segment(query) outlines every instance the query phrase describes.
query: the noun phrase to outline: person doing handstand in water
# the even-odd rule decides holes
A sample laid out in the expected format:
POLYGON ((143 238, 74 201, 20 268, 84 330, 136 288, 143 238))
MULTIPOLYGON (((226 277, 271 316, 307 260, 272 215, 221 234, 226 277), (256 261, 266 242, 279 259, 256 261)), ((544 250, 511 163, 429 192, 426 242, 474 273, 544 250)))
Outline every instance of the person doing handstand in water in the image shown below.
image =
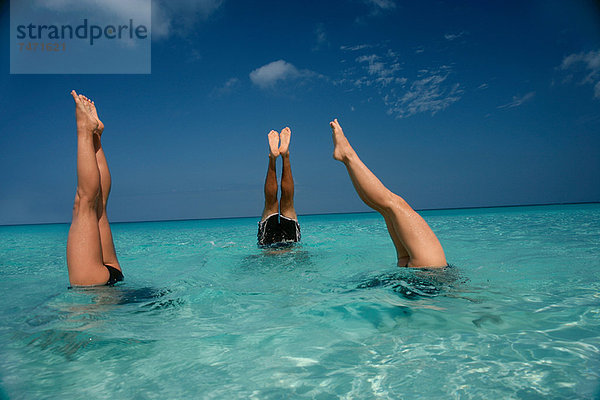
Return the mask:
POLYGON ((75 102, 75 109, 77 125, 77 189, 74 202, 72 222, 69 231, 67 243, 67 264, 70 283, 72 286, 111 285, 124 279, 115 251, 111 230, 106 213, 106 208, 111 186, 111 178, 104 151, 101 144, 101 138, 104 127, 103 123, 99 120, 94 102, 72 90, 71 94, 75 102))
POLYGON ((364 203, 381 214, 386 222, 387 228, 397 252, 398 265, 403 267, 442 268, 448 265, 445 256, 444 251, 438 239, 431 229, 421 216, 412 209, 404 199, 388 190, 360 159, 345 136, 338 121, 334 119, 331 124, 334 147, 333 158, 344 163, 357 193, 364 203))
POLYGON ((298 242, 301 237, 300 230, 294 205, 294 183, 291 169, 289 147, 291 136, 290 128, 286 127, 279 133, 273 130, 267 135, 270 149, 268 167, 264 188, 265 203, 262 217, 258 225, 258 245, 265 246, 298 242), (277 196, 278 189, 276 169, 276 159, 281 156, 283 163, 281 181, 281 197, 279 203, 277 196))

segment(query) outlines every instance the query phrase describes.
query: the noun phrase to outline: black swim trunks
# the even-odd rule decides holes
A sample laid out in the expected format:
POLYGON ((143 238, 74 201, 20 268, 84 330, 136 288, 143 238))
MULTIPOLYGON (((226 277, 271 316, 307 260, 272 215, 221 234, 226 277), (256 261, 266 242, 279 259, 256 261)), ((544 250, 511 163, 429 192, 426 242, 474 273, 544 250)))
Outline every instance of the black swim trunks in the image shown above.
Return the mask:
POLYGON ((104 265, 107 269, 109 273, 109 279, 107 283, 106 284, 107 286, 111 286, 118 282, 123 281, 124 277, 121 271, 116 268, 113 267, 108 265, 104 265))
POLYGON ((298 221, 278 214, 273 214, 258 223, 258 232, 257 237, 259 246, 267 246, 275 244, 282 244, 298 242, 301 237, 300 228, 298 221))

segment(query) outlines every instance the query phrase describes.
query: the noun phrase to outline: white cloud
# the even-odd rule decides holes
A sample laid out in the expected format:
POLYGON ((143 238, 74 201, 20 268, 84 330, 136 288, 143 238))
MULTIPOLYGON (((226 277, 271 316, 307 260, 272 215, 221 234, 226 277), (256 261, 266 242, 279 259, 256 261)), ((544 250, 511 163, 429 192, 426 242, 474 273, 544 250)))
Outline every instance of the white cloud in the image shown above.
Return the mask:
POLYGON ((395 89, 384 97, 384 101, 388 108, 388 114, 393 115, 397 118, 405 118, 423 112, 429 112, 433 115, 445 109, 450 105, 460 100, 462 92, 458 83, 449 85, 444 84, 450 74, 448 66, 436 71, 428 71, 424 72, 421 78, 412 82, 408 90, 399 95, 395 89))
POLYGON ((582 68, 585 70, 585 75, 580 83, 583 84, 589 84, 593 86, 594 90, 594 98, 600 98, 600 50, 596 50, 585 53, 580 53, 572 54, 564 58, 561 64, 560 68, 565 71, 578 72, 575 70, 582 68))
POLYGON ((463 36, 466 33, 463 31, 460 32, 455 34, 449 33, 445 34, 444 37, 447 40, 452 41, 457 39, 463 36))
POLYGON ((501 109, 506 108, 512 108, 520 106, 524 103, 531 100, 535 96, 535 92, 529 92, 522 96, 513 96, 512 101, 506 104, 498 106, 497 108, 501 109))
POLYGON ((572 54, 564 58, 561 64, 561 69, 567 69, 577 63, 583 62, 587 67, 589 69, 593 71, 598 71, 600 68, 600 50, 595 51, 591 51, 587 53, 582 53, 572 54))
POLYGON ((257 68, 250 73, 250 78, 253 83, 262 88, 268 88, 273 86, 278 82, 283 80, 296 78, 299 74, 298 69, 293 65, 283 60, 278 60, 257 68))
POLYGON ((308 70, 299 70, 294 65, 283 60, 278 60, 260 67, 252 71, 249 76, 250 76, 251 81, 262 89, 269 89, 274 87, 280 82, 312 77, 320 75, 308 70))
POLYGON ((340 49, 344 51, 356 51, 361 50, 372 47, 371 45, 363 44, 359 45, 351 46, 341 46, 340 49))
POLYGON ((200 21, 204 21, 219 8, 224 2, 224 0, 152 0, 153 21, 153 31, 155 23, 160 30, 156 33, 162 37, 168 36, 172 34, 186 35, 193 31, 195 25, 200 21))
POLYGON ((364 16, 359 16, 354 20, 358 24, 364 24, 367 22, 367 18, 372 17, 377 17, 382 15, 388 12, 390 12, 396 8, 396 4, 395 0, 361 0, 368 8, 370 13, 364 16))
POLYGON ((479 85, 477 89, 479 90, 483 90, 488 88, 490 86, 486 83, 481 83, 483 84, 479 85))
POLYGON ((175 34, 185 35, 193 31, 195 24, 206 19, 223 4, 224 0, 115 0, 36 0, 36 5, 49 9, 62 12, 77 11, 86 11, 91 15, 103 18, 116 17, 120 19, 133 19, 149 25, 149 10, 148 6, 151 1, 152 15, 152 32, 153 38, 163 38, 175 34))
MULTIPOLYGON (((396 81, 396 79, 404 80, 405 83, 405 78, 399 78, 394 75, 401 69, 400 62, 385 62, 378 56, 374 54, 357 57, 356 61, 359 63, 366 63, 367 65, 366 69, 368 73, 375 81, 368 84, 377 83, 386 86, 396 81)), ((395 56, 393 52, 391 56, 395 56)))
MULTIPOLYGON (((443 66, 431 69, 423 68, 412 74, 404 69, 399 55, 388 48, 383 52, 362 54, 354 59, 355 64, 346 69, 343 73, 344 77, 335 82, 340 85, 351 84, 354 89, 364 90, 373 89, 378 92, 389 114, 397 118, 404 118, 424 112, 434 115, 460 99, 463 92, 459 83, 451 83, 452 68, 448 66, 443 66), (409 75, 416 75, 412 79, 409 75)), ((371 48, 371 46, 360 46, 361 50, 371 48)), ((348 46, 349 50, 354 49, 348 46)))

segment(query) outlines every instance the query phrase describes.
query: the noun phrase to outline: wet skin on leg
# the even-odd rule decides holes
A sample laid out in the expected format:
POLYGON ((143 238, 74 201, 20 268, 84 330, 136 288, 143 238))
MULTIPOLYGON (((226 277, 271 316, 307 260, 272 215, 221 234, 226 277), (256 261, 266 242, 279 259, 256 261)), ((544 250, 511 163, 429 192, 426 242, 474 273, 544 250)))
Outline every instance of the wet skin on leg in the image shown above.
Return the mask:
POLYGON ((396 248, 398 259, 398 265, 413 267, 445 267, 447 263, 443 249, 438 239, 423 218, 412 209, 404 199, 388 190, 360 159, 345 136, 337 119, 329 123, 332 129, 334 148, 333 158, 337 160, 343 162, 359 196, 367 205, 380 213, 384 218, 390 235, 396 248))

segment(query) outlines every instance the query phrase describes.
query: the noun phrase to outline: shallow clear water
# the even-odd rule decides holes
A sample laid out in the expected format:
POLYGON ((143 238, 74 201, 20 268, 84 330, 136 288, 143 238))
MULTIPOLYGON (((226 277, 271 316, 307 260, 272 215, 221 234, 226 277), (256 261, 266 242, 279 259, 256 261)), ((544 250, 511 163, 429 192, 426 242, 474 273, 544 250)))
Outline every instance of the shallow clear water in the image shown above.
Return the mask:
POLYGON ((23 399, 82 398, 186 399, 377 398, 599 398, 600 390, 600 204, 423 212, 442 243, 452 268, 437 273, 396 268, 394 251, 382 219, 376 214, 301 216, 302 243, 282 253, 256 248, 256 219, 114 224, 112 233, 127 281, 113 288, 68 289, 65 250, 68 225, 0 227, 0 289, 4 296, 0 306, 0 398, 23 399))

